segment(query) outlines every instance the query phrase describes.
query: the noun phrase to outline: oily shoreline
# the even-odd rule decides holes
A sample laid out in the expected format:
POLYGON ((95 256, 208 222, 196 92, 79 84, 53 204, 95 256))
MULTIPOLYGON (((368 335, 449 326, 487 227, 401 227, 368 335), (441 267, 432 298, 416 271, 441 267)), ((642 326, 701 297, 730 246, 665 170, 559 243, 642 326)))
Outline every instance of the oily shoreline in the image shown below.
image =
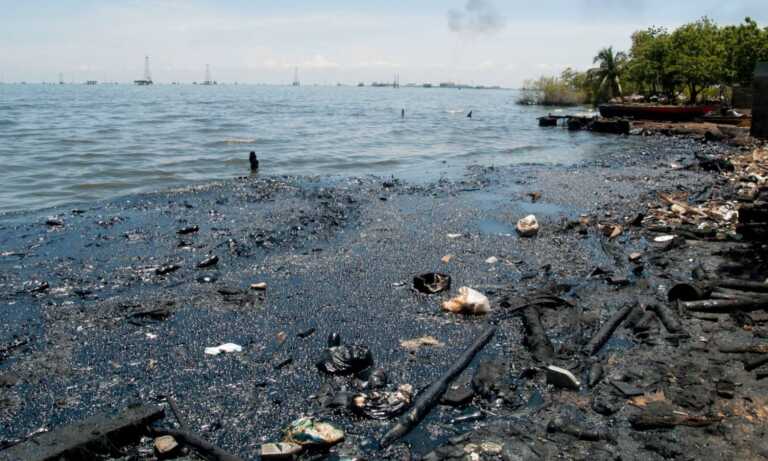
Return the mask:
MULTIPOLYGON (((215 444, 248 459, 255 459, 261 443, 280 440, 280 429, 302 415, 318 413, 347 431, 345 443, 333 449, 333 455, 400 459, 408 453, 423 455, 461 433, 477 429, 466 440, 494 440, 523 459, 644 457, 652 458, 765 453, 759 430, 759 396, 765 387, 725 360, 717 373, 732 373, 743 388, 742 410, 758 413, 756 422, 735 416, 713 430, 683 427, 651 434, 632 430, 628 421, 634 410, 607 382, 627 382, 651 395, 659 390, 701 412, 720 401, 690 402, 689 390, 668 382, 691 381, 700 394, 714 394, 711 365, 701 353, 703 335, 745 336, 725 321, 723 332, 707 332, 700 322, 687 323, 688 339, 660 333, 639 338, 621 328, 597 356, 606 369, 606 383, 576 392, 548 387, 526 345, 522 319, 504 309, 542 289, 574 304, 541 311, 541 321, 557 354, 551 362, 586 377, 593 361, 578 353, 607 318, 624 305, 645 297, 658 304, 674 281, 689 280, 692 268, 704 263, 709 269, 727 259, 706 246, 693 244, 644 263, 640 274, 627 261, 628 253, 655 251, 642 231, 627 224, 662 192, 689 191, 692 195, 718 184, 711 173, 669 166, 697 164, 694 154, 724 154, 726 147, 683 139, 650 137, 646 147, 609 158, 571 166, 522 165, 502 168, 471 168, 463 179, 419 186, 369 177, 328 181, 320 178, 245 178, 188 190, 134 196, 75 211, 61 209, 0 219, 3 317, 2 343, 3 375, 0 438, 8 446, 42 427, 49 429, 137 401, 148 403, 172 394, 187 425, 215 444), (330 333, 338 333, 347 342, 367 345, 394 384, 409 383, 418 391, 434 380, 489 322, 498 325, 498 333, 458 381, 467 382, 480 362, 491 360, 499 370, 496 396, 475 396, 468 408, 480 410, 484 419, 452 422, 470 409, 440 406, 402 442, 382 451, 375 444, 387 425, 338 410, 323 410, 315 397, 325 388, 353 388, 350 379, 323 377, 314 366, 330 333), (441 313, 439 303, 447 294, 424 296, 408 290, 412 275, 437 270, 451 274, 454 287, 471 286, 489 295, 494 311, 485 319, 441 313), (614 432, 615 436, 592 441, 546 429, 558 417, 614 432), (581 215, 626 225, 625 233, 611 241, 595 228, 576 229, 571 225, 581 215), (513 223, 533 212, 543 227, 534 239, 517 238, 513 223), (444 345, 407 352, 399 341, 431 334, 444 345), (229 342, 243 345, 243 353, 206 356, 203 348, 229 342), (204 269, 196 265, 214 254, 219 262, 204 269), (248 289, 255 282, 267 282, 266 293, 248 289), (597 266, 615 278, 591 276, 597 266), (609 416, 593 410, 597 407, 617 407, 609 416), (753 430, 739 441, 733 434, 746 428, 753 430), (529 192, 541 192, 541 199, 532 204, 529 192)), ((467 441, 455 443, 453 455, 465 452, 467 441)), ((743 244, 717 241, 717 251, 743 244)), ((482 453, 491 459, 510 453, 482 453)))

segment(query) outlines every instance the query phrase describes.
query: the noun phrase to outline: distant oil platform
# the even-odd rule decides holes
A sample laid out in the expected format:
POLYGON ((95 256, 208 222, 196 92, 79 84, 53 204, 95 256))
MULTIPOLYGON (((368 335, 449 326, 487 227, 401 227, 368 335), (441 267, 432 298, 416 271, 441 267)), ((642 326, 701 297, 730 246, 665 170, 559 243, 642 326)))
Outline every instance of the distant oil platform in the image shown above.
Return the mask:
POLYGON ((213 80, 212 80, 211 76, 210 65, 206 63, 205 80, 200 84, 205 85, 218 85, 217 81, 213 80))
POLYGON ((150 71, 149 56, 145 56, 144 75, 142 79, 136 80, 135 79, 134 84, 142 86, 152 85, 153 83, 150 71))

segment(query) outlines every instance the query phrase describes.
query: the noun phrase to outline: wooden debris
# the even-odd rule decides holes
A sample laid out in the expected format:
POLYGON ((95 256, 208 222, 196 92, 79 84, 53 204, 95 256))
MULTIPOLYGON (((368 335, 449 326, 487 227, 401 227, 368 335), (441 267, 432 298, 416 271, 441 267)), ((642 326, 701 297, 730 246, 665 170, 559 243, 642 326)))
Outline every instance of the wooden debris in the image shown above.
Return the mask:
POLYGON ((147 425, 163 417, 164 411, 162 407, 154 405, 136 405, 116 414, 100 414, 84 421, 71 424, 38 435, 26 441, 2 451, 3 459, 31 461, 42 461, 64 459, 91 459, 94 453, 101 453, 110 447, 121 446, 135 442, 144 434, 147 425))

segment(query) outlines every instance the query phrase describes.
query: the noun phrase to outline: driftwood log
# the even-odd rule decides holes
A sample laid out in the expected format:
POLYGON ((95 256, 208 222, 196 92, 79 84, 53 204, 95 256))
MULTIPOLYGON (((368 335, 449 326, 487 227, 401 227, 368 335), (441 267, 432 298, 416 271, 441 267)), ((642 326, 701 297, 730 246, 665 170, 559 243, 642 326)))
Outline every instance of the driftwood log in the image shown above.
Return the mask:
POLYGON ((628 304, 620 309, 610 318, 604 323, 592 339, 586 346, 586 350, 589 355, 595 355, 610 338, 613 333, 616 329, 635 307, 633 304, 628 304))
POLYGON ((472 343, 442 376, 425 390, 420 393, 412 406, 384 435, 380 441, 381 447, 386 447, 415 428, 439 401, 452 381, 468 366, 478 352, 483 349, 496 332, 496 327, 489 327, 472 343))

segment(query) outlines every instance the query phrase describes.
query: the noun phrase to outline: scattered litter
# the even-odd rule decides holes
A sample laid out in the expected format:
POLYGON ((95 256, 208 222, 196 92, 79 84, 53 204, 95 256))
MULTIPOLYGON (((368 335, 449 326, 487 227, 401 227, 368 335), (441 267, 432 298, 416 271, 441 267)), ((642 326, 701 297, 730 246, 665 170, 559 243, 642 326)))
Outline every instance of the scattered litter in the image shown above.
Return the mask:
POLYGON ((547 371, 546 377, 547 383, 556 387, 578 390, 581 384, 580 382, 570 371, 550 364, 546 369, 547 371))
POLYGON ((166 435, 164 436, 160 436, 154 439, 154 450, 158 458, 170 457, 179 447, 178 443, 173 436, 166 435))
POLYGON ((152 340, 157 339, 158 335, 153 333, 146 333, 146 336, 147 338, 152 340))
POLYGON ((541 197, 542 196, 541 192, 532 192, 525 194, 530 197, 532 202, 534 203, 538 201, 541 197))
POLYGON ((403 412, 411 402, 413 391, 413 387, 409 384, 400 385, 397 390, 393 392, 385 391, 374 391, 368 394, 362 393, 355 395, 352 401, 354 410, 362 415, 372 419, 388 419, 403 412))
POLYGON ((429 294, 433 294, 448 290, 451 288, 451 278, 449 275, 440 273, 425 273, 413 277, 413 288, 422 293, 429 294))
POLYGON ((200 228, 196 225, 192 225, 179 229, 176 234, 182 235, 186 235, 198 232, 200 228))
POLYGON ((255 283, 250 285, 251 290, 264 291, 267 289, 267 284, 264 282, 258 282, 260 283, 255 283))
POLYGON ((636 252, 634 252, 630 254, 628 258, 630 262, 635 262, 639 261, 642 257, 642 253, 636 252))
POLYGON ((443 309, 454 313, 458 313, 480 315, 490 312, 490 303, 487 297, 483 294, 469 287, 461 287, 459 290, 459 295, 443 303, 443 309))
POLYGON ((656 392, 649 394, 638 395, 633 397, 629 399, 629 404, 637 407, 642 408, 646 406, 652 402, 662 401, 666 400, 665 393, 661 390, 657 390, 656 392))
POLYGON ((303 446, 294 443, 282 442, 278 443, 271 443, 263 444, 260 449, 260 457, 265 460, 278 459, 292 459, 303 451, 303 446))
POLYGON ((448 235, 447 233, 447 238, 452 239, 457 239, 461 237, 462 235, 463 234, 450 233, 448 235))
POLYGON ((598 224, 598 228, 603 234, 605 236, 609 239, 613 239, 617 237, 622 234, 623 230, 622 226, 618 224, 598 224))
POLYGON ((453 255, 446 255, 441 258, 441 262, 446 263, 446 264, 450 262, 453 257, 453 255))
POLYGON ((211 256, 199 262, 197 265, 198 268, 204 268, 211 267, 217 264, 219 260, 218 256, 214 255, 211 256))
POLYGON ((499 261, 497 257, 493 256, 491 257, 490 257, 485 260, 485 263, 490 264, 495 264, 499 261))
POLYGON ((344 440, 345 432, 329 423, 317 420, 311 417, 302 417, 289 425, 284 431, 285 437, 284 441, 302 446, 317 446, 328 447, 336 444, 344 440))
POLYGON ((320 359, 316 364, 317 368, 321 371, 329 374, 344 375, 356 374, 374 365, 373 357, 370 351, 367 347, 355 345, 340 345, 340 339, 336 336, 332 335, 329 339, 329 347, 325 349, 320 359))
POLYGON ((226 343, 219 346, 213 347, 209 347, 205 348, 205 354, 210 355, 218 355, 222 353, 242 352, 242 346, 232 343, 226 343))
POLYGON ((654 241, 658 243, 663 243, 671 241, 677 237, 673 235, 662 235, 654 238, 654 241))
POLYGON ((516 228, 518 233, 523 237, 529 237, 534 236, 538 233, 539 229, 539 223, 534 215, 528 215, 517 222, 516 228))
POLYGON ((444 343, 440 342, 439 340, 432 336, 423 336, 423 337, 407 340, 400 340, 400 346, 408 350, 417 350, 424 346, 428 346, 443 347, 444 343))

